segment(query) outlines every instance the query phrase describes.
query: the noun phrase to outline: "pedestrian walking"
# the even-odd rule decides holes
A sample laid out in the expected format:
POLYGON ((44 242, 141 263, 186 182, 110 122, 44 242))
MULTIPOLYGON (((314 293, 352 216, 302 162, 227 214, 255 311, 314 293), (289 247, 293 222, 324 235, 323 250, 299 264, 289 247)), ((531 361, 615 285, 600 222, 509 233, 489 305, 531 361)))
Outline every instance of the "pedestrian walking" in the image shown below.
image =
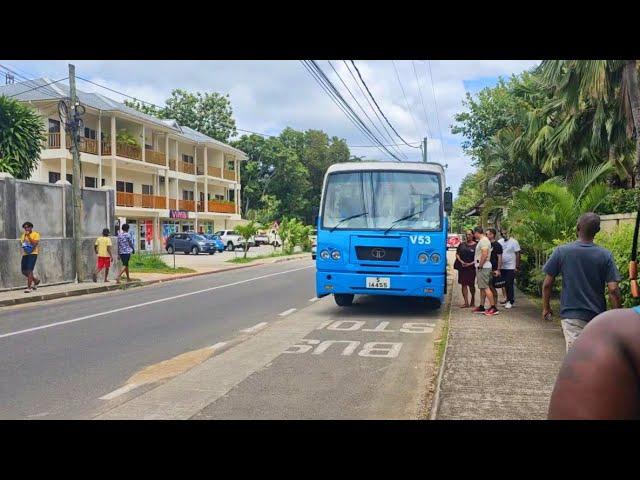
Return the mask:
POLYGON ((490 259, 492 248, 491 243, 485 234, 482 227, 478 226, 474 228, 474 235, 477 242, 475 251, 476 277, 478 289, 480 290, 480 302, 479 306, 473 309, 473 313, 483 314, 489 316, 498 315, 499 312, 496 306, 495 298, 492 292, 490 283, 492 275, 492 267, 490 259), (488 299, 490 307, 485 310, 484 304, 486 299, 488 299))
POLYGON ((21 263, 21 272, 27 279, 27 286, 23 293, 29 293, 37 289, 38 284, 42 281, 33 274, 40 249, 40 235, 37 231, 33 230, 33 224, 27 220, 22 226, 24 231, 21 235, 20 240, 22 254, 21 263))
POLYGON ((504 282, 501 276, 502 258, 503 250, 501 245, 497 240, 497 232, 495 228, 488 228, 486 232, 487 237, 490 241, 492 250, 491 251, 490 261, 492 266, 492 274, 490 286, 494 297, 494 300, 497 304, 498 296, 497 288, 501 288, 504 282))
POLYGON ((465 242, 460 243, 456 251, 456 260, 453 267, 458 271, 458 282, 461 286, 462 294, 465 303, 459 307, 462 308, 475 307, 475 284, 476 278, 475 255, 476 242, 472 230, 467 230, 465 242), (469 303, 469 292, 471 295, 471 300, 469 303))
POLYGON ((129 233, 129 225, 125 223, 121 227, 117 237, 118 254, 123 267, 121 271, 117 274, 116 282, 120 284, 120 279, 123 273, 126 273, 127 282, 130 282, 129 269, 129 264, 130 256, 135 252, 133 239, 129 233))
POLYGON ((100 271, 104 269, 105 270, 104 279, 105 282, 109 282, 108 277, 108 273, 113 259, 112 250, 112 243, 109 236, 110 232, 108 228, 104 228, 102 234, 102 236, 97 238, 94 245, 94 249, 97 256, 97 264, 96 269, 93 274, 93 281, 97 283, 97 276, 100 271))
POLYGON ((499 303, 504 305, 506 309, 512 308, 515 303, 515 276, 520 268, 520 256, 521 249, 518 241, 514 238, 510 237, 507 229, 501 229, 501 238, 499 242, 502 248, 502 265, 501 274, 506 286, 502 290, 505 299, 499 303))
POLYGON ((579 420, 640 420, 640 306, 629 309, 617 309, 602 313, 589 322, 565 358, 557 378, 551 398, 548 414, 548 419, 579 420))
POLYGON ((614 261, 612 253, 606 249, 594 244, 594 237, 600 230, 600 217, 594 213, 590 212, 581 216, 576 227, 578 237, 577 241, 557 247, 542 269, 546 275, 543 284, 543 318, 549 320, 552 314, 550 301, 553 283, 556 276, 562 275, 562 282, 560 314, 567 352, 585 327, 593 318, 606 310, 606 304, 604 293, 606 284, 613 309, 621 307, 621 296, 618 284, 621 278, 614 261))

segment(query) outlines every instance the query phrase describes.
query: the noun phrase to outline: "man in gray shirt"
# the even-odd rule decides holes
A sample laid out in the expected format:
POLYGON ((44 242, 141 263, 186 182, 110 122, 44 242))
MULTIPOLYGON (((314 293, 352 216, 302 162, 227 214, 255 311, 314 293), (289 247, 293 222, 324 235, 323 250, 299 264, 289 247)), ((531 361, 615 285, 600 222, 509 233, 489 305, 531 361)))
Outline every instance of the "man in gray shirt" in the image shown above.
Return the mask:
POLYGON ((578 240, 574 242, 557 247, 543 268, 546 275, 543 284, 543 318, 548 319, 551 314, 550 299, 554 278, 558 275, 562 275, 562 283, 560 315, 567 351, 590 320, 606 310, 606 302, 604 294, 606 284, 613 309, 621 307, 621 297, 618 283, 621 278, 616 266, 611 252, 593 243, 594 237, 600 229, 600 217, 594 213, 586 213, 578 219, 577 228, 578 240))

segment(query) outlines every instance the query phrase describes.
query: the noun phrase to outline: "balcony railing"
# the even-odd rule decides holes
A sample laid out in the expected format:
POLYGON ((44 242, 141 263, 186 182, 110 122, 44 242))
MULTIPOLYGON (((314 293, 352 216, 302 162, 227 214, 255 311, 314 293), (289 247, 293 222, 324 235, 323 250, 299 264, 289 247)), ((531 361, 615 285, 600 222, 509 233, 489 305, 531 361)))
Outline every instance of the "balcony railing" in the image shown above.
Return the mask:
POLYGON ((209 212, 224 213, 235 213, 236 209, 235 203, 233 202, 217 200, 208 200, 208 208, 209 212))
POLYGON ((198 212, 204 212, 205 210, 205 201, 201 201, 203 200, 197 202, 197 206, 198 212))
POLYGON ((80 152, 98 155, 98 144, 97 140, 86 138, 81 138, 78 146, 80 152))
POLYGON ((224 172, 224 179, 234 181, 236 180, 235 171, 225 169, 224 172))
POLYGON ((102 141, 102 146, 101 153, 103 156, 106 155, 111 155, 111 143, 107 141, 102 141))
POLYGON ((166 197, 151 195, 123 192, 117 192, 116 202, 118 206, 143 208, 158 209, 166 209, 166 197))
POLYGON ((169 209, 176 210, 176 199, 169 198, 169 209))
POLYGON ((149 149, 145 149, 145 161, 151 163, 164 166, 166 165, 166 157, 165 153, 156 151, 149 149))
POLYGON ((57 133, 47 133, 47 138, 44 145, 44 148, 51 149, 57 149, 61 148, 61 133, 59 132, 57 133))
POLYGON ((195 201, 193 200, 179 200, 178 204, 180 210, 195 211, 195 201))
POLYGON ((222 174, 221 169, 222 168, 209 166, 207 167, 208 175, 211 176, 219 178, 222 178, 222 174))
POLYGON ((181 160, 177 160, 177 169, 176 166, 176 160, 170 160, 169 164, 171 170, 178 171, 189 174, 195 174, 195 168, 194 164, 185 162, 181 160))
POLYGON ((123 157, 136 160, 141 160, 142 156, 142 152, 140 147, 136 145, 132 145, 121 143, 116 143, 116 152, 117 156, 123 157))

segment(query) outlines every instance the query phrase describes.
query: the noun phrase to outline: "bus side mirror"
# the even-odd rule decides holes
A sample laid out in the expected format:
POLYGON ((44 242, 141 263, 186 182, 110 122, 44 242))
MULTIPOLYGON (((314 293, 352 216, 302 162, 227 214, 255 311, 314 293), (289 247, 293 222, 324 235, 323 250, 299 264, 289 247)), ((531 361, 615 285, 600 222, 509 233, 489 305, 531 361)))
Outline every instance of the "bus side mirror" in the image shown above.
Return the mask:
POLYGON ((319 207, 314 207, 312 211, 313 223, 314 226, 317 227, 319 215, 319 207))
POLYGON ((444 210, 445 210, 447 214, 451 214, 453 207, 453 197, 452 192, 448 191, 444 191, 444 210))

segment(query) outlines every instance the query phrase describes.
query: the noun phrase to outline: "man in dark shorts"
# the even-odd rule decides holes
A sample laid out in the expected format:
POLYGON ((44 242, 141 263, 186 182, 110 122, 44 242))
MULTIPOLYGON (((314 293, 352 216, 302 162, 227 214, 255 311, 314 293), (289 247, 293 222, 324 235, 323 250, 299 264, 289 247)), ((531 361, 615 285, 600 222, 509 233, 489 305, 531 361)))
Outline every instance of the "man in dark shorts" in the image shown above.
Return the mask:
POLYGON ((125 223, 121 227, 117 237, 117 243, 118 253, 123 266, 122 270, 118 274, 115 281, 120 284, 120 278, 123 273, 126 273, 127 281, 130 281, 129 272, 129 263, 130 257, 134 252, 134 242, 129 233, 129 225, 125 223))
POLYGON ((495 228, 488 228, 486 231, 487 237, 491 243, 491 252, 490 259, 492 271, 491 288, 496 303, 498 299, 498 294, 495 285, 496 279, 500 277, 500 272, 502 268, 502 258, 503 250, 501 244, 496 240, 497 232, 495 228))
POLYGON ((640 419, 640 306, 633 309, 617 309, 602 313, 589 322, 566 356, 557 378, 551 398, 548 415, 548 419, 581 420, 615 420, 640 419))
POLYGON ((36 231, 33 230, 33 224, 27 221, 22 226, 25 232, 21 234, 20 240, 22 253, 21 264, 21 269, 22 273, 27 279, 27 286, 24 292, 29 293, 37 288, 40 283, 40 279, 34 276, 34 271, 40 248, 39 246, 40 240, 40 234, 36 231))
POLYGON ((612 307, 616 309, 621 307, 621 296, 618 284, 621 278, 611 252, 592 243, 600 228, 600 216, 590 212, 581 216, 577 224, 578 241, 556 247, 543 269, 546 276, 543 283, 543 320, 551 317, 550 299, 554 278, 558 275, 562 275, 561 307, 560 312, 562 327, 568 351, 589 321, 607 309, 604 295, 605 285, 608 290, 612 307))

